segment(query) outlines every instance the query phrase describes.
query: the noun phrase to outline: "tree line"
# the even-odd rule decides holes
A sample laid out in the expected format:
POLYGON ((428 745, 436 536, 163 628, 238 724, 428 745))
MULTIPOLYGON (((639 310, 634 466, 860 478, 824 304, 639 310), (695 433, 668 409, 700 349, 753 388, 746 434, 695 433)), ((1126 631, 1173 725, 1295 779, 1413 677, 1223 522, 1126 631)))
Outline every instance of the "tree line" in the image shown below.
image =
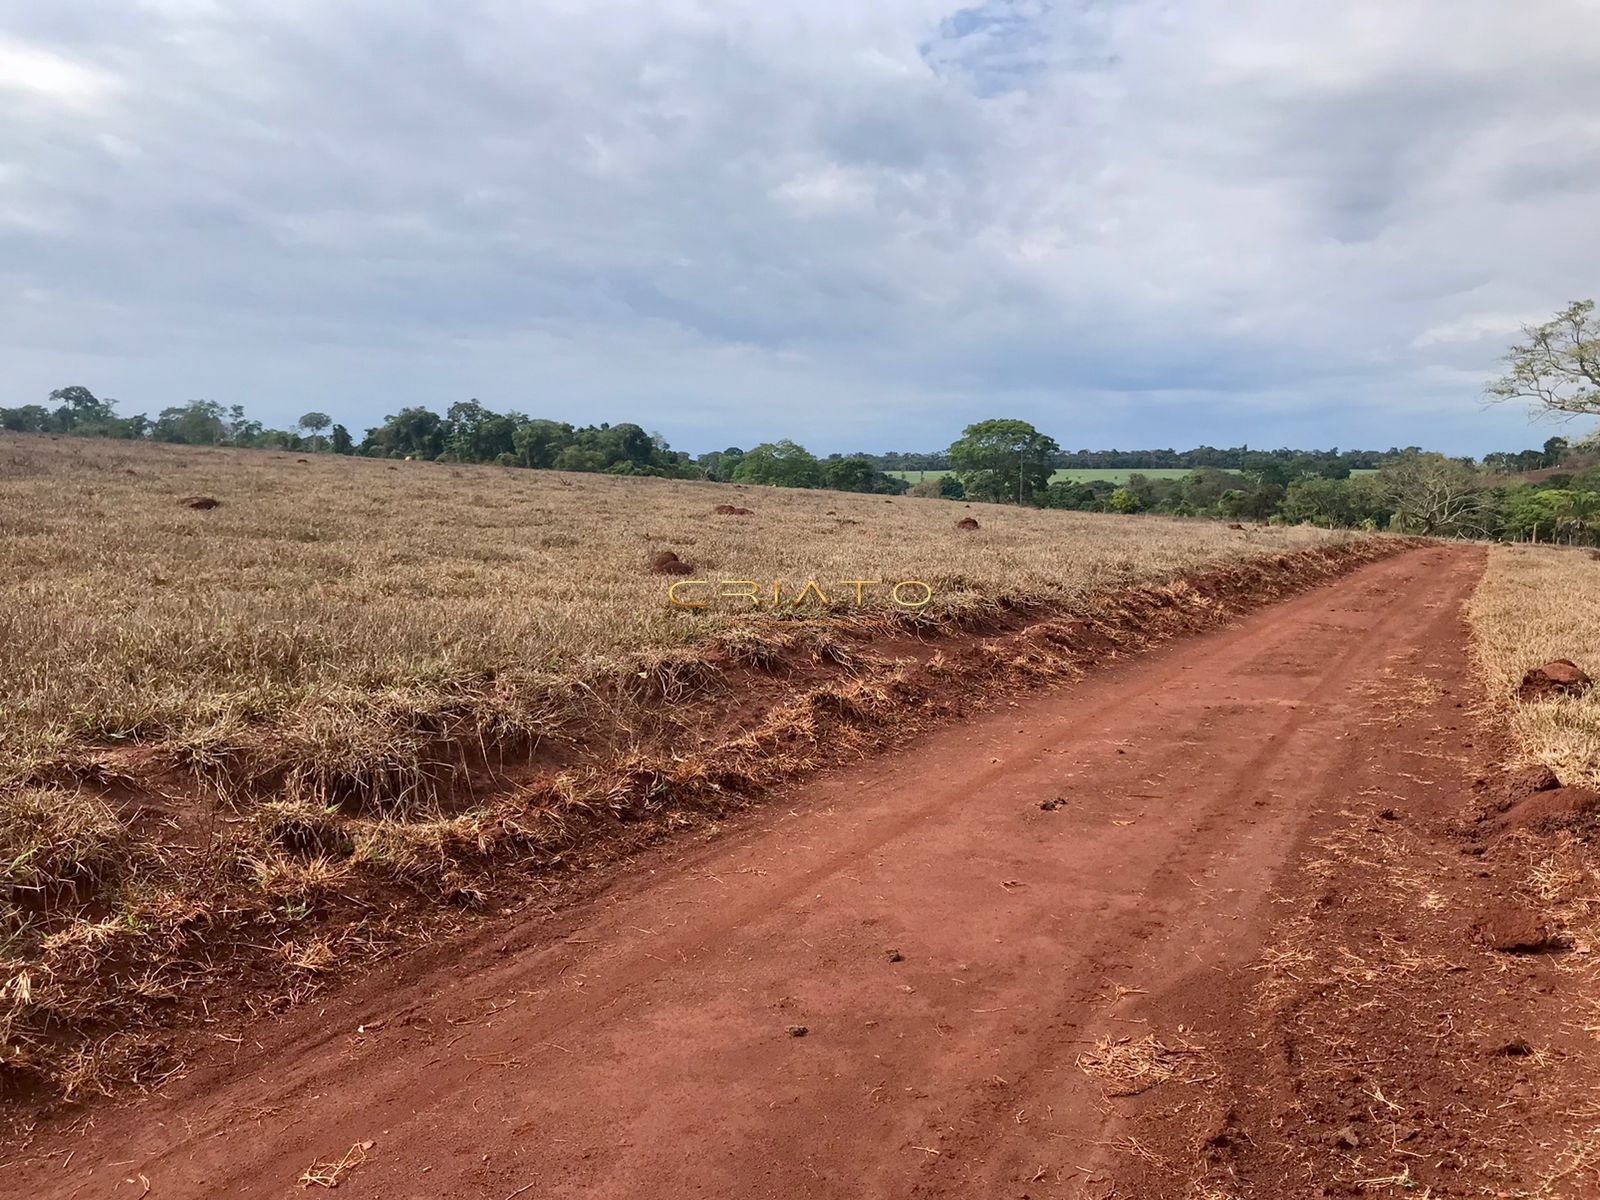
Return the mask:
POLYGON ((1562 437, 1548 439, 1542 449, 1488 455, 1483 462, 1409 448, 1384 453, 1376 468, 1353 472, 1328 456, 1251 454, 1237 471, 1203 466, 1176 477, 1130 473, 1125 482, 1054 480, 1055 441, 1022 420, 990 420, 969 426, 949 451, 952 472, 921 480, 910 494, 1095 512, 1146 513, 1257 522, 1309 524, 1332 528, 1388 529, 1430 535, 1593 543, 1600 532, 1600 452, 1575 451, 1562 437), (1536 470, 1571 461, 1572 471, 1550 471, 1538 482, 1516 479, 1508 468, 1536 470))
MULTIPOLYGON (((1189 450, 1159 449, 1131 450, 1053 450, 1048 463, 1056 469, 1139 470, 1163 470, 1212 468, 1224 470, 1242 470, 1266 458, 1292 465, 1296 470, 1342 477, 1351 471, 1373 469, 1405 451, 1397 447, 1386 450, 1304 450, 1289 448, 1254 450, 1246 445, 1232 448, 1201 446, 1189 450)), ((889 471, 947 471, 953 469, 949 450, 925 452, 893 452, 868 456, 881 469, 889 471)))
POLYGON ((98 397, 87 387, 71 386, 51 392, 48 403, 0 409, 0 428, 15 432, 112 438, 192 445, 265 449, 689 479, 893 494, 905 493, 908 483, 887 473, 865 454, 833 454, 821 459, 789 439, 763 443, 748 450, 733 446, 695 456, 671 448, 663 437, 632 423, 579 425, 489 409, 476 399, 454 403, 442 414, 423 406, 401 408, 356 441, 346 427, 318 410, 304 414, 291 429, 271 429, 248 417, 243 408, 202 400, 163 409, 156 417, 116 415, 116 401, 98 397))
MULTIPOLYGON (((821 459, 790 439, 690 455, 634 423, 579 425, 489 409, 475 399, 451 404, 444 414, 419 406, 402 408, 356 441, 346 427, 318 410, 304 414, 292 429, 275 430, 247 417, 242 407, 203 401, 165 408, 155 417, 117 415, 115 402, 74 385, 51 392, 48 403, 0 409, 0 428, 15 431, 325 453, 897 494, 1088 511, 1163 514, 1537 541, 1600 542, 1600 442, 1549 438, 1541 448, 1491 453, 1480 462, 1406 447, 1381 451, 1216 449, 1064 452, 1056 440, 1022 420, 994 419, 971 424, 947 450, 927 453, 833 454, 821 459), (1057 470, 1089 467, 1130 470, 1127 482, 1055 480, 1057 470), (912 487, 892 471, 938 472, 912 487), (1155 477, 1139 471, 1184 469, 1181 477, 1155 477)), ((1576 301, 1544 325, 1527 327, 1505 356, 1507 372, 1487 388, 1492 399, 1524 400, 1562 416, 1600 415, 1600 326, 1593 301, 1576 301)))

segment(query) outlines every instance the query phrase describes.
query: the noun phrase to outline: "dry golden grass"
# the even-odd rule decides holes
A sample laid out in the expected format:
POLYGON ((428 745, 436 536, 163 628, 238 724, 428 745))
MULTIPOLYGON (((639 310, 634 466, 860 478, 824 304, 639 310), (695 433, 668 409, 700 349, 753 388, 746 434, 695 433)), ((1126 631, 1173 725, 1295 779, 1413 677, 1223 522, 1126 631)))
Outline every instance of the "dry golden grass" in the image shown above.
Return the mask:
POLYGON ((212 1013, 228 1004, 217 980, 252 980, 234 999, 256 1011, 308 995, 343 963, 429 934, 407 896, 470 910, 527 890, 510 872, 562 866, 601 830, 638 829, 649 837, 834 754, 864 752, 902 709, 933 719, 945 696, 1071 671, 1064 647, 988 645, 952 662, 934 653, 914 688, 901 661, 864 635, 928 635, 1029 613, 1096 618, 1130 646, 1215 618, 1227 605, 1173 581, 1203 568, 1239 568, 1242 603, 1338 568, 1331 555, 1296 572, 1241 565, 1352 539, 1312 528, 1230 530, 1220 523, 1079 515, 895 498, 413 463, 0 436, 0 1096, 19 1081, 76 1096, 165 1070, 139 1033, 203 994, 212 1013), (705 579, 781 580, 785 599, 814 579, 834 601, 833 609, 675 609, 647 561, 657 549, 674 549, 705 579), (916 614, 894 609, 880 589, 859 612, 837 580, 926 580, 934 600, 916 614), (1173 584, 1158 600, 1120 612, 1106 598, 1130 586, 1173 584), (757 696, 729 694, 738 671, 755 676, 757 696), (748 518, 713 514, 719 502, 755 509, 748 518), (194 494, 221 500, 206 512, 179 503, 194 494), (968 514, 983 525, 976 533, 954 528, 968 514))
MULTIPOLYGON (((1486 572, 1469 606, 1475 649, 1492 704, 1508 721, 1523 760, 1548 765, 1566 785, 1600 786, 1600 693, 1523 703, 1516 695, 1525 671, 1554 659, 1570 659, 1592 675, 1600 676, 1600 562, 1589 549, 1519 546, 1491 547, 1486 572)), ((1524 898, 1569 947, 1555 965, 1569 980, 1572 1029, 1585 1036, 1560 1056, 1570 1064, 1575 1053, 1592 1058, 1592 1035, 1600 1031, 1600 963, 1600 869, 1592 836, 1563 829, 1545 834, 1516 829, 1500 848, 1516 860, 1524 898)), ((1590 1196, 1600 1172, 1600 1128, 1592 1102, 1575 1103, 1556 1089, 1558 1131, 1552 1128, 1543 1139, 1544 1169, 1526 1195, 1540 1197, 1590 1196)), ((1550 1064, 1542 1051, 1528 1060, 1540 1072, 1550 1064)), ((1592 1069, 1579 1065, 1569 1067, 1579 1079, 1592 1078, 1592 1069)))
MULTIPOLYGON (((937 618, 1014 602, 1070 611, 1098 592, 1172 576, 1199 565, 1327 542, 1331 535, 1306 528, 1232 531, 1217 523, 1087 516, 883 497, 467 467, 15 437, 0 439, 0 715, 7 734, 0 777, 81 742, 183 740, 204 756, 263 726, 288 736, 324 762, 337 754, 382 763, 390 732, 416 715, 482 727, 538 727, 551 718, 551 695, 646 650, 669 649, 752 622, 737 606, 692 611, 667 604, 667 579, 645 570, 651 552, 668 547, 696 566, 696 578, 782 581, 786 599, 814 578, 840 610, 855 594, 834 581, 924 579, 936 589, 928 613, 937 618), (222 507, 196 512, 177 503, 191 493, 218 497, 222 507), (755 509, 754 517, 714 516, 712 507, 733 500, 755 509), (970 512, 982 519, 977 534, 951 527, 970 512)), ((890 609, 882 588, 866 591, 877 612, 890 609)))
POLYGON ((1525 546, 1491 547, 1486 573, 1470 605, 1476 652, 1494 704, 1505 712, 1524 758, 1549 765, 1566 784, 1600 785, 1600 690, 1580 698, 1565 697, 1527 704, 1517 702, 1516 691, 1525 671, 1554 659, 1568 658, 1596 677, 1600 677, 1600 564, 1588 550, 1525 546))

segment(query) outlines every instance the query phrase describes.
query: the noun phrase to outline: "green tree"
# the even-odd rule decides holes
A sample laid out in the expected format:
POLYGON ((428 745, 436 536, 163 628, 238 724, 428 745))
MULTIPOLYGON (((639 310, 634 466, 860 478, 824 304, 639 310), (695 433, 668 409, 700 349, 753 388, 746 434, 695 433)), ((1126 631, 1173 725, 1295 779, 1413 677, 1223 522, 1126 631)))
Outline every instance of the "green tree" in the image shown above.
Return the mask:
POLYGON ((1281 508, 1282 517, 1294 523, 1305 523, 1332 528, 1355 528, 1370 520, 1378 527, 1387 522, 1391 511, 1379 482, 1371 477, 1352 476, 1341 480, 1322 476, 1305 476, 1289 484, 1281 508))
POLYGON ((727 482, 745 453, 741 448, 731 446, 721 451, 712 451, 701 455, 694 461, 706 479, 722 482, 727 482))
POLYGON ((1554 540, 1557 518, 1556 502, 1560 493, 1556 490, 1539 488, 1531 485, 1521 485, 1505 489, 1503 493, 1501 527, 1502 534, 1518 539, 1549 541, 1554 540))
POLYGON ((50 393, 49 400, 58 405, 54 415, 57 429, 62 432, 91 432, 93 428, 114 419, 114 401, 98 399, 88 388, 75 385, 57 389, 50 393))
POLYGON ((872 485, 874 477, 878 473, 871 462, 860 454, 844 457, 832 458, 823 465, 824 482, 826 487, 839 491, 869 492, 873 490, 872 485))
POLYGON ((513 451, 521 465, 532 468, 552 468, 560 453, 572 443, 574 431, 571 425, 544 419, 533 419, 520 424, 513 434, 513 451))
POLYGON ((1546 324, 1522 327, 1523 341, 1514 343, 1503 358, 1508 370, 1487 388, 1488 395, 1499 400, 1519 399, 1531 401, 1549 412, 1568 415, 1600 415, 1600 319, 1596 318, 1594 300, 1573 301, 1546 324))
POLYGON ((587 436, 585 440, 599 453, 605 465, 602 470, 628 465, 642 472, 659 465, 656 460, 657 448, 655 441, 644 429, 635 423, 625 422, 612 426, 603 424, 597 430, 583 431, 587 436))
POLYGON ((169 407, 161 411, 150 430, 150 436, 158 441, 195 445, 221 445, 229 440, 231 429, 221 405, 212 401, 193 401, 186 405, 169 407))
POLYGON ((383 425, 368 430, 360 449, 362 454, 378 457, 410 457, 431 460, 443 453, 451 430, 448 423, 440 415, 424 407, 405 407, 386 418, 383 425))
POLYGON ((1566 536, 1569 542, 1586 542, 1591 540, 1597 523, 1600 518, 1600 493, 1588 491, 1568 490, 1559 494, 1554 506, 1557 534, 1566 536))
POLYGON ((1056 442, 1023 420, 991 419, 964 428, 962 438, 951 445, 948 455, 967 495, 975 499, 1022 504, 1036 503, 1043 498, 1053 471, 1053 458, 1061 452, 1056 442))
POLYGON ((1214 511, 1223 494, 1238 485, 1240 479, 1236 474, 1212 467, 1201 467, 1184 476, 1179 482, 1178 489, 1181 503, 1190 513, 1200 513, 1214 511))
POLYGON ((331 448, 333 453, 339 455, 351 455, 354 450, 354 442, 348 429, 342 424, 337 423, 333 425, 331 436, 331 448))
POLYGON ((241 404, 230 405, 227 418, 229 442, 236 446, 253 446, 259 441, 264 431, 262 422, 249 418, 241 404))
POLYGON ((1131 513, 1139 511, 1142 506, 1139 496, 1127 486, 1122 486, 1117 488, 1111 493, 1106 502, 1108 508, 1112 511, 1120 513, 1131 513))
POLYGON ((1063 480, 1049 483, 1043 500, 1046 507, 1058 509, 1081 511, 1101 511, 1104 507, 1104 503, 1094 487, 1090 483, 1068 480, 1063 480))
POLYGON ((41 405, 34 404, 11 408, 0 408, 0 427, 13 432, 42 433, 53 429, 51 413, 41 405))
MULTIPOLYGON (((328 443, 322 433, 332 425, 332 418, 325 413, 312 411, 301 416, 296 423, 296 428, 306 435, 304 448, 314 450, 324 450, 328 443)), ((237 445, 250 439, 241 437, 242 408, 235 406, 236 419, 233 424, 234 430, 233 440, 237 445)), ((260 424, 255 422, 255 434, 260 435, 260 424)))
POLYGON ((577 444, 571 444, 564 447, 556 454, 552 466, 555 470, 581 472, 599 472, 604 470, 607 465, 599 451, 577 444))
POLYGON ((473 398, 469 401, 453 403, 448 410, 446 419, 449 429, 443 452, 447 457, 456 461, 474 463, 495 461, 501 454, 510 455, 514 452, 515 418, 495 413, 473 398))
POLYGON ((877 468, 871 459, 864 455, 832 457, 823 464, 824 486, 835 490, 883 494, 903 494, 910 489, 908 483, 877 468))
POLYGON ((812 488, 823 486, 823 472, 818 460, 803 447, 787 438, 774 443, 763 443, 746 452, 731 475, 734 481, 791 487, 812 488))

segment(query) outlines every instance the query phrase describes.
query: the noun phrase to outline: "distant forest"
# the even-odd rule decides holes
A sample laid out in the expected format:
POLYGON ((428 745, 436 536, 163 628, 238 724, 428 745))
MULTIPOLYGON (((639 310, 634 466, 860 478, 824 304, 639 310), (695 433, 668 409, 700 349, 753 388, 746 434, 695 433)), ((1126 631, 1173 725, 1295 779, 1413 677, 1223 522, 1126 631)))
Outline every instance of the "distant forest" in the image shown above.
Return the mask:
MULTIPOLYGON (((694 456, 670 449, 664 437, 631 423, 580 426, 508 412, 498 413, 473 400, 451 404, 444 415, 422 406, 401 409, 356 441, 347 428, 322 412, 307 412, 291 429, 272 429, 247 416, 242 406, 196 401, 163 409, 154 419, 145 415, 117 416, 115 400, 98 398, 88 388, 73 386, 51 392, 48 403, 0 409, 0 427, 10 431, 135 439, 181 444, 259 448, 526 467, 727 480, 747 452, 735 446, 694 456)), ((1170 470, 1208 468, 1237 471, 1268 461, 1289 465, 1295 472, 1330 475, 1373 469, 1418 447, 1377 450, 1319 450, 1200 447, 1188 450, 1055 450, 1048 459, 1052 469, 1170 470)), ((835 486, 810 480, 802 455, 821 463, 859 461, 880 472, 943 472, 953 470, 950 450, 837 453, 817 459, 791 441, 762 444, 804 464, 796 474, 808 486, 835 486)), ((1553 465, 1543 450, 1490 456, 1493 468, 1511 472, 1553 465)))
POLYGON ((897 494, 1071 509, 1410 530, 1423 533, 1593 543, 1600 539, 1600 455, 1572 451, 1564 438, 1549 438, 1541 448, 1492 453, 1480 461, 1431 453, 1414 446, 1381 450, 1219 448, 1067 451, 1025 421, 989 420, 970 425, 947 450, 816 455, 789 439, 690 455, 634 423, 580 425, 490 409, 476 400, 456 402, 442 414, 426 407, 404 407, 357 438, 325 412, 307 411, 291 429, 271 429, 239 407, 200 400, 163 409, 157 416, 118 416, 115 402, 77 385, 53 391, 47 403, 0 409, 0 428, 16 432, 420 460, 897 494), (1133 472, 1121 483, 1052 478, 1074 468, 1133 472), (915 486, 894 473, 927 472, 915 486))

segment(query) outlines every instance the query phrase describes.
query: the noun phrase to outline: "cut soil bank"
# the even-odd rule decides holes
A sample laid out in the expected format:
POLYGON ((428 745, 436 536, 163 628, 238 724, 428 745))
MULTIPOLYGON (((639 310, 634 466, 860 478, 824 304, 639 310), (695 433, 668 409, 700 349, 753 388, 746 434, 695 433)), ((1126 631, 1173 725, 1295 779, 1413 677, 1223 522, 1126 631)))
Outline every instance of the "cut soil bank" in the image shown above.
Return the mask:
POLYGON ((361 1197, 658 1195, 1122 1197, 1593 1194, 1592 1168, 1567 1154, 1574 1083, 1594 1068, 1559 952, 1496 952, 1473 929, 1509 891, 1521 833, 1478 839, 1453 830, 1475 802, 1473 774, 1503 748, 1474 722, 1460 606, 1478 576, 1480 551, 1432 547, 1371 565, 1334 584, 954 727, 942 727, 864 765, 809 776, 710 844, 659 847, 592 901, 499 923, 477 942, 419 955, 213 1051, 158 1096, 99 1113, 85 1131, 55 1131, 10 1171, 19 1190, 42 1197, 109 1193, 126 1177, 164 1197, 288 1197, 309 1172, 361 1197))
POLYGON ((309 998, 351 964, 465 926, 464 910, 520 908, 531 892, 547 896, 576 867, 615 860, 682 826, 704 828, 802 772, 860 757, 1000 699, 1020 687, 1077 675, 1094 663, 1200 629, 1406 547, 1390 539, 1369 539, 1210 570, 1166 585, 1118 592, 1068 620, 1018 612, 988 637, 903 623, 815 627, 781 621, 757 638, 725 639, 700 658, 672 658, 593 688, 582 725, 530 757, 489 756, 468 746, 451 746, 463 782, 431 821, 265 803, 232 819, 156 754, 125 755, 83 783, 169 839, 149 870, 170 873, 174 900, 150 929, 104 928, 53 940, 27 991, 4 996, 7 1049, 3 1080, 12 1098, 35 1103, 60 1088, 76 1099, 119 1083, 162 1079, 176 1067, 174 1033, 201 1017, 230 1029, 230 1012, 261 1016, 309 998), (229 849, 230 827, 262 824, 271 854, 245 862, 229 849))

